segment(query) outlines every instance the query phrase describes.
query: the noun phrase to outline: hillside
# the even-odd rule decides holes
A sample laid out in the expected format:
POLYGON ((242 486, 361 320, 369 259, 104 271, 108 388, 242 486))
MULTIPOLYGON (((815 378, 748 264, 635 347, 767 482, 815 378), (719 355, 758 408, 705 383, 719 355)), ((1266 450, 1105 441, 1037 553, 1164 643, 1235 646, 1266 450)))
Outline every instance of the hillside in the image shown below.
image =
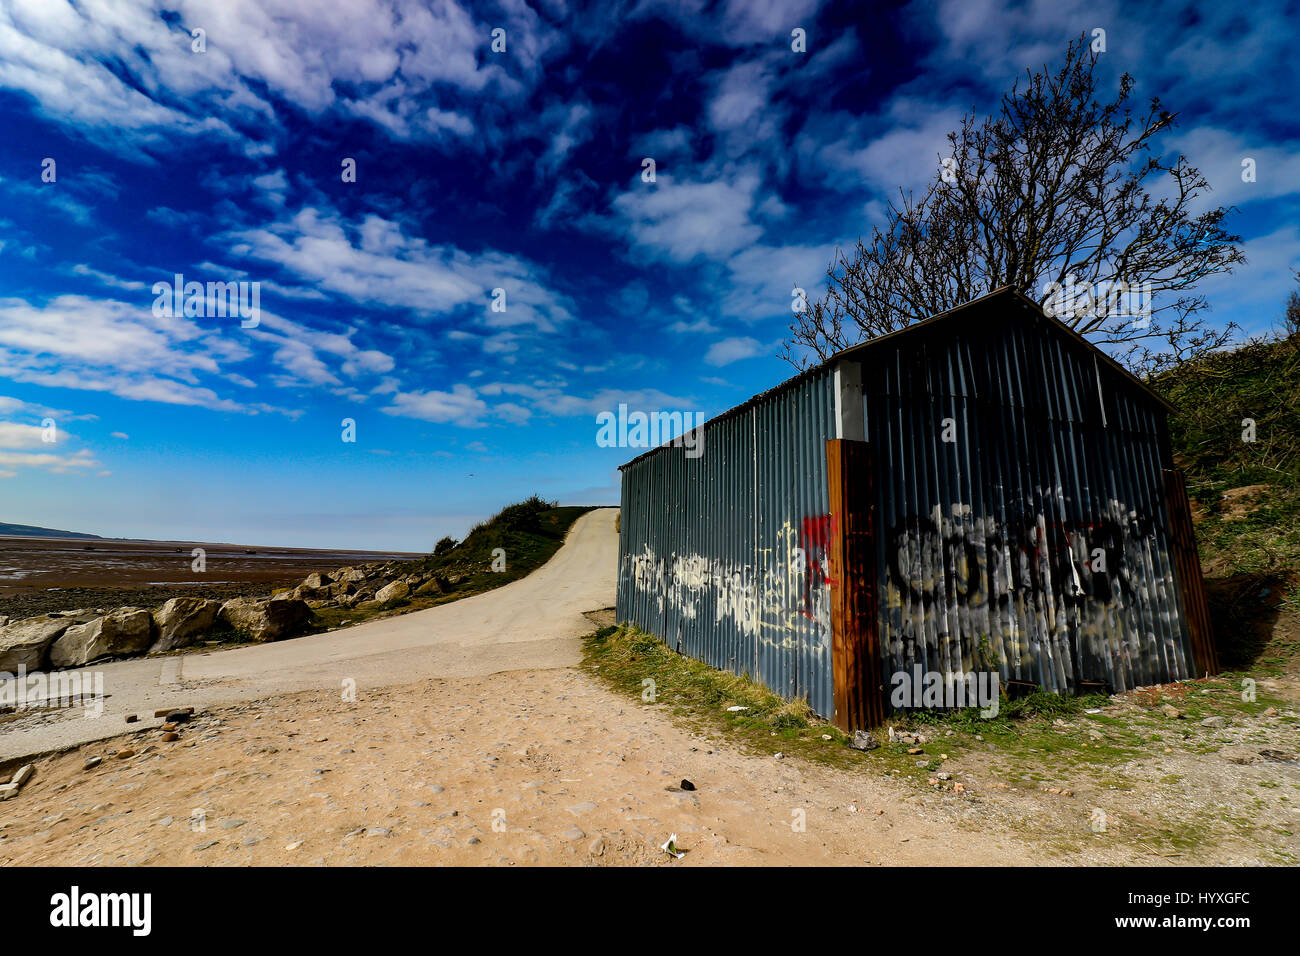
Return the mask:
POLYGON ((92 539, 100 539, 100 536, 91 534, 66 531, 40 527, 17 524, 12 524, 0 522, 0 536, 44 537, 57 538, 92 539))
POLYGON ((1170 424, 1175 461, 1186 473, 1222 664, 1230 669, 1256 665, 1285 667, 1300 657, 1300 452, 1300 335, 1254 342, 1157 376, 1151 383, 1179 409, 1170 424))

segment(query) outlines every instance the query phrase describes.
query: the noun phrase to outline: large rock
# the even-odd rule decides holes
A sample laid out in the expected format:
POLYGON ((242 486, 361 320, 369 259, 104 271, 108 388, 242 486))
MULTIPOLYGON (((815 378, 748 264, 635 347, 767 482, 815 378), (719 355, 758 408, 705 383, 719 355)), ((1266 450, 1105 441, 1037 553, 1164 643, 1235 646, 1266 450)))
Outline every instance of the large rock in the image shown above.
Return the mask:
POLYGON ((242 631, 255 641, 273 641, 294 636, 302 632, 310 622, 312 614, 310 607, 303 601, 295 598, 280 597, 269 600, 260 600, 249 598, 237 598, 226 602, 221 606, 220 619, 237 630, 242 631))
POLYGON ((436 577, 431 577, 422 583, 416 588, 414 593, 418 596, 432 596, 441 594, 444 590, 436 577))
POLYGON ((327 573, 313 573, 308 575, 304 582, 305 586, 314 590, 319 590, 328 587, 332 582, 331 576, 327 573))
POLYGON ((153 614, 158 639, 150 649, 150 653, 158 653, 191 645, 210 630, 221 607, 220 601, 195 598, 172 598, 153 614))
POLYGON ((304 601, 318 600, 323 601, 333 596, 330 586, 314 587, 304 583, 289 591, 277 596, 284 596, 304 601))
POLYGON ((410 592, 410 587, 404 580, 399 580, 391 583, 383 587, 376 592, 375 599, 381 603, 399 599, 406 598, 410 592))
POLYGON ((50 646, 50 666, 59 667, 80 666, 103 657, 143 653, 149 649, 153 635, 153 618, 151 612, 142 608, 125 607, 83 624, 71 626, 50 646))
POLYGON ((17 621, 0 628, 0 672, 15 674, 20 666, 29 672, 43 668, 47 651, 51 644, 77 622, 55 615, 44 615, 17 621))

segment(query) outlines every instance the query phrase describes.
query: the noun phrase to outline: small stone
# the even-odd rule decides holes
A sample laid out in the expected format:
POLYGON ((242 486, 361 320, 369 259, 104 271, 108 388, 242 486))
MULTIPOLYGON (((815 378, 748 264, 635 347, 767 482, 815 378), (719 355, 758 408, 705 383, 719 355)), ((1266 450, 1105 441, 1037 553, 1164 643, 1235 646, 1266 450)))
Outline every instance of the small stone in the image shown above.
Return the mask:
POLYGON ((387 837, 391 836, 391 829, 384 827, 371 827, 365 830, 365 835, 368 837, 387 837))
POLYGON ((162 735, 161 740, 165 742, 173 742, 179 739, 179 735, 174 732, 167 732, 162 735))
POLYGON ((946 771, 941 771, 936 774, 937 779, 941 781, 947 781, 951 779, 952 774, 946 771))
POLYGON ((688 779, 682 779, 680 786, 681 790, 686 791, 695 791, 696 789, 695 785, 688 779))
POLYGON ((471 846, 480 844, 481 842, 480 838, 476 836, 471 836, 466 843, 471 846))
POLYGON ((576 827, 573 827, 568 829, 561 834, 561 839, 566 842, 571 842, 582 839, 585 835, 584 831, 576 827))
POLYGON ((1176 719, 1182 715, 1179 710, 1171 705, 1166 704, 1161 707, 1161 711, 1167 718, 1176 719))
POLYGON ((850 745, 850 748, 861 751, 867 751, 875 749, 880 746, 879 742, 868 732, 862 730, 858 730, 854 732, 850 745))
POLYGON ((208 849, 218 844, 218 840, 212 840, 195 847, 195 851, 198 852, 208 849))
POLYGON ((285 851, 292 851, 296 850, 302 846, 303 841, 295 841, 290 843, 285 846, 285 851))
POLYGON ((135 755, 135 751, 130 749, 124 749, 117 752, 116 755, 118 759, 127 759, 135 755))
POLYGON ((1201 721, 1202 726, 1213 728, 1217 728, 1226 726, 1227 722, 1226 718, 1219 716, 1212 716, 1206 718, 1201 721))
POLYGON ((588 845, 588 850, 591 855, 598 856, 602 856, 604 852, 604 846, 603 837, 598 836, 588 845))
POLYGON ((244 825, 248 822, 244 820, 232 819, 223 821, 221 825, 223 829, 235 829, 244 825))
POLYGON ((102 761, 102 756, 92 756, 85 761, 84 768, 88 770, 98 766, 102 761))
POLYGON ((956 793, 960 793, 965 792, 965 786, 960 783, 954 784, 953 791, 956 793))
POLYGON ((1277 716, 1278 712, 1275 707, 1269 706, 1263 713, 1264 716, 1277 716))
POLYGON ((912 747, 907 750, 908 755, 918 755, 924 752, 922 748, 918 747, 912 747))

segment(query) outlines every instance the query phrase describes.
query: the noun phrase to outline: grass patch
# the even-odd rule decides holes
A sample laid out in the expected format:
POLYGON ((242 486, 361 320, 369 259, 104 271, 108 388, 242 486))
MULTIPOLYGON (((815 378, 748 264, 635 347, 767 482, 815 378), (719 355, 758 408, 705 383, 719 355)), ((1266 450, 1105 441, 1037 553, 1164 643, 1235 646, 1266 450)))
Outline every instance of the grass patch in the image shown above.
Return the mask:
POLYGON ((666 707, 675 718, 698 731, 722 736, 753 751, 799 757, 841 768, 861 768, 870 764, 872 754, 851 750, 846 734, 814 715, 805 700, 787 701, 748 677, 721 671, 675 652, 659 639, 632 626, 610 626, 586 638, 582 668, 613 689, 648 706, 666 707))

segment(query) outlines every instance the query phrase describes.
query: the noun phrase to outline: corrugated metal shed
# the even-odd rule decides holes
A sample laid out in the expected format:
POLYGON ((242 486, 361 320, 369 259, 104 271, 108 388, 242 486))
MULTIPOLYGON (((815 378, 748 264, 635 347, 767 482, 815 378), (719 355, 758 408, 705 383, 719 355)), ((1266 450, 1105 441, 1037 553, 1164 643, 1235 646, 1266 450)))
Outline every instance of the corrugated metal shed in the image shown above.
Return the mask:
POLYGON ((984 670, 1065 693, 1090 680, 1117 689, 1185 677, 1214 667, 1185 497, 1168 491, 1174 481, 1165 420, 1169 406, 1136 378, 1019 293, 1003 289, 961 308, 846 351, 704 425, 704 456, 689 460, 681 448, 658 448, 623 466, 618 614, 710 665, 751 675, 786 697, 805 697, 816 712, 847 722, 845 701, 860 691, 877 717, 891 675, 921 669, 949 674, 984 670), (832 462, 866 462, 836 476, 843 496, 835 511, 829 500, 828 442, 856 442, 862 453, 832 455, 832 462), (866 547, 846 548, 844 528, 870 529, 866 547), (866 655, 877 677, 835 659, 834 646, 845 660, 866 655), (832 605, 845 587, 867 589, 867 598, 848 600, 832 605), (886 686, 844 688, 868 679, 886 686))
POLYGON ((748 404, 742 413, 722 416, 704 425, 703 456, 688 459, 684 447, 664 447, 623 466, 618 615, 663 638, 673 647, 712 666, 754 676, 785 697, 804 697, 823 714, 831 707, 829 592, 819 559, 828 511, 825 441, 835 437, 833 373, 823 370, 748 404))

